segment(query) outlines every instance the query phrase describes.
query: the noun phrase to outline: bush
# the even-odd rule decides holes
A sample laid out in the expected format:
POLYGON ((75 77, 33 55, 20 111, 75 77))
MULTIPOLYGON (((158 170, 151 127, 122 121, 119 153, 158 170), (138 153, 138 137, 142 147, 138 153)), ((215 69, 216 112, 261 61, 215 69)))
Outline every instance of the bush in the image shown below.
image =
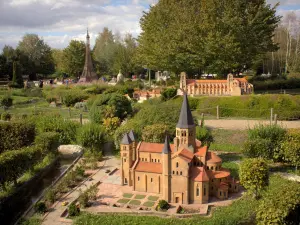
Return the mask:
POLYGON ((81 93, 80 93, 72 91, 72 92, 66 94, 63 98, 63 102, 67 107, 72 106, 73 106, 78 102, 80 102, 87 99, 88 97, 89 96, 81 93))
POLYGON ((132 113, 132 111, 131 102, 124 96, 120 94, 115 93, 113 94, 103 94, 98 97, 97 98, 94 102, 89 114, 92 121, 93 122, 98 123, 102 123, 104 118, 108 117, 105 115, 108 113, 113 114, 109 116, 112 117, 117 117, 121 119, 122 120, 132 113), (113 109, 113 111, 107 112, 107 110, 111 110, 109 109, 113 109))
POLYGON ((161 93, 161 97, 163 101, 166 101, 171 99, 177 95, 177 89, 171 88, 169 88, 165 90, 161 93))
POLYGON ((287 131, 279 126, 277 125, 258 125, 253 128, 248 130, 248 139, 245 143, 243 148, 243 152, 249 157, 262 157, 266 159, 272 159, 276 161, 282 161, 282 154, 280 150, 280 146, 285 137, 287 131))
POLYGON ((26 121, 13 121, 15 122, 4 123, 0 123, 0 153, 4 151, 22 148, 23 147, 31 145, 34 141, 36 132, 35 133, 35 128, 34 124, 26 121))
POLYGON ((80 207, 81 207, 85 208, 89 206, 89 197, 87 192, 86 191, 84 192, 79 195, 78 202, 80 203, 80 207))
POLYGON ((84 147, 89 148, 96 151, 101 151, 105 140, 105 133, 103 128, 99 125, 91 123, 84 125, 83 126, 79 128, 77 138, 78 142, 84 147))
POLYGON ((34 206, 34 211, 37 213, 44 214, 47 210, 46 204, 43 202, 37 202, 34 206))
POLYGON ((55 132, 43 132, 36 136, 35 140, 35 144, 38 145, 42 146, 42 148, 48 151, 55 152, 56 152, 60 144, 59 141, 59 133, 55 132))
POLYGON ((299 212, 300 208, 300 185, 296 182, 290 181, 285 179, 278 176, 274 176, 270 181, 270 186, 268 192, 264 195, 264 199, 260 203, 259 207, 257 208, 257 212, 256 216, 257 224, 299 224, 300 222, 299 212))
POLYGON ((80 209, 74 204, 76 203, 71 203, 68 208, 68 216, 71 217, 78 216, 80 213, 80 209))
POLYGON ((162 210, 168 210, 170 206, 168 202, 164 200, 160 200, 158 204, 158 208, 162 210))
POLYGON ((255 158, 253 159, 246 159, 241 163, 240 168, 240 180, 242 185, 251 193, 257 198, 260 194, 261 190, 262 190, 268 185, 269 181, 269 169, 267 164, 263 159, 259 158, 255 158))
POLYGON ((13 99, 8 95, 4 95, 1 99, 0 105, 6 107, 11 107, 13 104, 13 99))
POLYGON ((11 119, 11 114, 7 112, 3 112, 1 115, 1 120, 6 121, 10 121, 11 119))
POLYGON ((0 181, 3 189, 7 188, 5 186, 7 182, 13 182, 17 185, 17 179, 22 175, 28 170, 33 169, 34 164, 35 164, 43 159, 44 153, 40 146, 30 146, 32 147, 27 147, 17 150, 8 151, 0 154, 0 175, 1 179, 0 181))
POLYGON ((56 200, 56 191, 55 193, 54 189, 50 188, 46 193, 45 196, 45 200, 51 204, 53 204, 56 200))
POLYGON ((35 122, 37 130, 39 133, 48 132, 55 132, 59 133, 59 143, 62 144, 68 144, 72 143, 76 141, 76 133, 78 126, 79 128, 79 123, 74 122, 70 120, 66 120, 61 117, 62 116, 54 115, 41 115, 33 118, 32 118, 35 122))
POLYGON ((160 143, 164 142, 165 137, 168 132, 168 128, 167 125, 163 124, 152 124, 154 125, 149 125, 144 127, 142 133, 142 137, 143 141, 147 142, 160 143))

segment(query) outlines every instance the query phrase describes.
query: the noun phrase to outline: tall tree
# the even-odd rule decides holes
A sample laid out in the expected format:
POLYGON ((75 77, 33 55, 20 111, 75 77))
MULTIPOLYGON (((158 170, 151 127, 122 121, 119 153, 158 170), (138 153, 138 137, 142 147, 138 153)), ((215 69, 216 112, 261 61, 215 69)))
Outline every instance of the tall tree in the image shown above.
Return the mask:
POLYGON ((50 74, 54 72, 54 64, 51 52, 51 50, 50 46, 45 43, 38 35, 34 34, 26 34, 19 43, 17 49, 23 54, 28 57, 28 64, 23 66, 28 72, 31 77, 35 77, 37 73, 38 74, 50 74))
POLYGON ((276 50, 276 45, 272 42, 273 33, 280 19, 276 14, 276 9, 266 4, 265 0, 246 1, 238 0, 227 1, 209 0, 161 0, 155 6, 151 7, 149 12, 145 12, 140 22, 142 30, 141 34, 139 38, 138 55, 141 64, 153 69, 167 69, 176 72, 183 70, 204 70, 208 72, 213 72, 226 73, 232 70, 239 71, 245 67, 250 68, 256 59, 264 56, 266 52, 276 50))
POLYGON ((63 65, 64 65, 63 63, 64 59, 63 50, 59 49, 52 49, 52 56, 54 61, 55 71, 58 72, 63 72, 64 70, 63 65))
POLYGON ((68 46, 63 51, 63 66, 64 70, 68 75, 77 77, 81 75, 83 68, 85 60, 85 44, 83 41, 71 40, 71 41, 68 46))
POLYGON ((112 32, 106 26, 101 33, 100 32, 98 36, 96 39, 95 45, 93 51, 93 57, 96 61, 96 65, 97 73, 100 73, 101 75, 108 74, 113 74, 113 60, 115 55, 116 49, 116 45, 115 38, 112 32))

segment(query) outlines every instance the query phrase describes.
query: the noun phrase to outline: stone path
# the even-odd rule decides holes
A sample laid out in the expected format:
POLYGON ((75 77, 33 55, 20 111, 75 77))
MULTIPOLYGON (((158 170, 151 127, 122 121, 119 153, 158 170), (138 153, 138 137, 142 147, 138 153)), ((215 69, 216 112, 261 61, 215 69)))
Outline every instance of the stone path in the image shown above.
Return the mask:
MULTIPOLYGON (((231 120, 227 119, 213 120, 205 119, 205 125, 211 128, 216 129, 220 129, 239 130, 244 130, 249 128, 253 128, 255 125, 262 124, 270 124, 270 121, 266 120, 231 120)), ((285 128, 300 128, 300 121, 278 121, 277 124, 280 125, 285 128)))
POLYGON ((52 210, 47 214, 44 217, 42 224, 45 225, 60 225, 69 224, 69 222, 63 221, 60 216, 64 211, 67 207, 68 206, 62 206, 62 202, 66 201, 70 203, 79 197, 80 191, 79 192, 80 188, 83 191, 87 189, 98 182, 99 181, 101 181, 106 178, 107 174, 105 172, 107 169, 112 170, 117 167, 120 162, 119 161, 119 160, 113 157, 106 157, 106 160, 102 161, 100 169, 91 177, 93 179, 89 179, 79 186, 72 192, 69 195, 55 203, 52 210))

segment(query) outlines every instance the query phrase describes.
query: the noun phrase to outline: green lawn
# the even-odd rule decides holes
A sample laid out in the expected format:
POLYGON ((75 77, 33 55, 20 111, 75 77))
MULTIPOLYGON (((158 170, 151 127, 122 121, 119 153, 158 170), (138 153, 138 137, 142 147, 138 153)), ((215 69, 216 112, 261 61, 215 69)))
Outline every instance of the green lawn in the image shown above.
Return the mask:
POLYGON ((136 199, 143 199, 147 196, 145 195, 137 195, 133 198, 136 199))
POLYGON ((124 193, 123 196, 125 198, 132 198, 133 194, 128 193, 124 193))
POLYGON ((210 146, 210 150, 220 151, 229 152, 240 152, 242 151, 242 147, 247 138, 247 130, 231 130, 215 129, 217 130, 212 130, 213 141, 210 146))
POLYGON ((141 201, 137 200, 131 200, 129 203, 129 204, 134 205, 140 205, 141 203, 141 201))
POLYGON ((148 200, 152 201, 156 201, 160 198, 157 196, 150 196, 149 195, 148 200))
POLYGON ((149 207, 153 207, 155 203, 156 202, 150 201, 148 201, 144 203, 143 206, 149 207))
POLYGON ((120 199, 116 202, 123 204, 127 204, 130 200, 131 199, 120 199))

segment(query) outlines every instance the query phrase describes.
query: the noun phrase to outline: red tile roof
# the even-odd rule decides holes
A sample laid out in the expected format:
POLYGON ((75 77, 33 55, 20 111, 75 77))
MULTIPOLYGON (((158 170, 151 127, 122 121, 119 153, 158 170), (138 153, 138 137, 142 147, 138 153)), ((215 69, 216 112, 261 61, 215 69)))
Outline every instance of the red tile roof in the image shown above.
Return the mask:
POLYGON ((222 162, 222 159, 215 154, 216 153, 211 152, 207 152, 206 157, 206 161, 212 163, 218 163, 222 162))
POLYGON ((208 146, 207 148, 207 146, 203 146, 203 147, 198 148, 196 153, 194 154, 197 156, 199 156, 204 157, 207 153, 208 146))
MULTIPOLYGON (((143 152, 157 153, 161 153, 163 149, 164 145, 163 143, 152 143, 144 142, 140 142, 140 144, 138 150, 138 151, 143 152)), ((174 152, 174 144, 170 144, 171 151, 174 152)))
POLYGON ((217 178, 217 179, 221 178, 225 178, 230 176, 230 171, 226 169, 222 168, 221 170, 217 171, 208 170, 207 172, 208 176, 212 179, 213 178, 217 178))
POLYGON ((209 178, 204 167, 191 167, 190 171, 190 175, 193 180, 196 181, 202 182, 209 181, 209 178))
POLYGON ((160 173, 161 175, 162 171, 162 164, 160 163, 143 162, 138 162, 137 167, 136 165, 135 171, 143 172, 156 173, 160 173))
POLYGON ((193 159, 194 155, 192 152, 186 149, 182 149, 178 154, 178 156, 179 156, 185 160, 189 162, 193 159))

